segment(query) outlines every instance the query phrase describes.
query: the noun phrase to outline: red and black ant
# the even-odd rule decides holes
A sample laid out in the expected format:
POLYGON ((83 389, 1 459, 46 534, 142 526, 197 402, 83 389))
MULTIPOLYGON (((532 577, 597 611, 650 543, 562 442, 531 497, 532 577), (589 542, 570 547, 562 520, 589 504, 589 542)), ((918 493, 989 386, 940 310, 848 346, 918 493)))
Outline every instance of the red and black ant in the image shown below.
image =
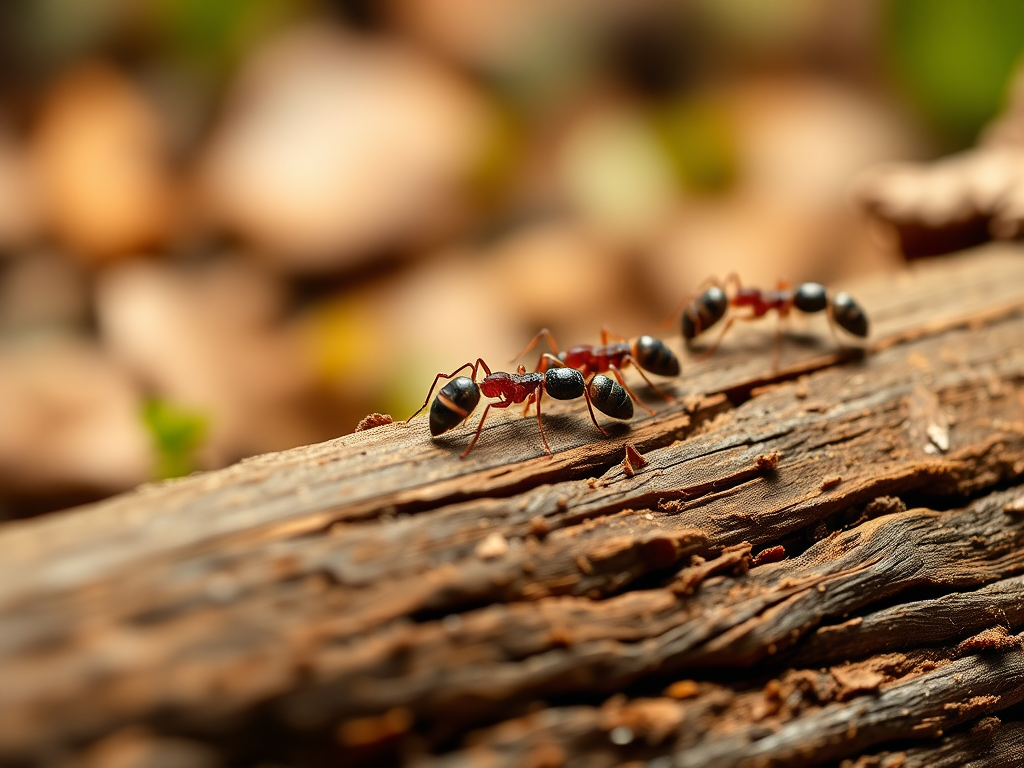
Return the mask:
POLYGON ((592 421, 603 435, 609 434, 597 422, 593 407, 613 418, 625 420, 633 416, 632 402, 623 388, 607 376, 595 376, 587 382, 580 371, 569 367, 557 367, 541 372, 526 373, 525 366, 520 365, 516 373, 494 372, 479 357, 476 362, 464 364, 449 374, 438 373, 422 406, 409 419, 406 423, 425 409, 439 380, 451 379, 440 391, 431 405, 429 423, 431 434, 435 437, 453 428, 468 418, 476 407, 481 395, 499 400, 487 405, 469 445, 461 455, 464 459, 472 449, 480 435, 490 408, 506 408, 516 403, 536 404, 538 424, 546 452, 552 453, 546 438, 541 417, 541 399, 545 393, 556 399, 569 400, 585 396, 592 421), (480 368, 485 372, 485 376, 479 383, 475 379, 480 368), (455 375, 468 368, 470 377, 455 375))
MULTIPOLYGON (((810 314, 826 310, 830 327, 835 335, 835 325, 858 337, 867 337, 869 330, 869 323, 865 312, 849 294, 843 292, 830 296, 824 285, 807 282, 794 287, 786 281, 780 281, 776 290, 766 290, 743 286, 736 274, 731 274, 723 281, 711 280, 708 288, 687 303, 682 313, 681 330, 687 344, 722 319, 730 308, 749 308, 750 313, 746 315, 731 314, 717 339, 704 355, 709 356, 714 353, 725 334, 736 320, 748 321, 760 318, 773 310, 777 312, 780 322, 776 332, 773 367, 777 367, 781 334, 781 321, 788 317, 791 308, 810 314), (730 285, 735 288, 730 298, 725 291, 730 285)), ((843 346, 837 334, 835 339, 843 346)))
POLYGON ((515 359, 525 356, 544 337, 553 354, 544 353, 538 362, 537 371, 542 372, 548 370, 549 364, 565 366, 579 370, 586 379, 605 372, 611 372, 621 386, 635 402, 650 413, 655 413, 641 402, 622 376, 621 369, 633 365, 648 385, 668 401, 675 399, 656 387, 645 374, 645 370, 660 376, 671 377, 678 376, 681 369, 678 358, 663 342, 653 337, 645 335, 631 341, 611 333, 607 328, 602 328, 602 345, 574 345, 561 353, 550 330, 544 327, 515 359), (612 336, 618 340, 611 343, 612 336))

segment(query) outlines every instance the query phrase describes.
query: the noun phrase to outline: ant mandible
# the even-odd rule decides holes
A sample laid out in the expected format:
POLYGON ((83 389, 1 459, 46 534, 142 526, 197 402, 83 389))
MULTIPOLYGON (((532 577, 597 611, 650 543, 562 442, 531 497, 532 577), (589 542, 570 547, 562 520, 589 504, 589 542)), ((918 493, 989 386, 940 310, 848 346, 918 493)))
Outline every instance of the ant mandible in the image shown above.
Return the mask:
POLYGON ((465 363, 450 374, 438 373, 422 406, 408 419, 407 423, 425 409, 440 378, 451 380, 441 388, 431 405, 429 423, 431 434, 435 437, 450 430, 469 417, 479 402, 481 395, 499 400, 488 404, 483 413, 472 440, 460 457, 465 458, 475 445, 491 407, 506 408, 516 403, 536 404, 538 424, 546 452, 552 453, 545 435, 541 415, 541 399, 545 393, 556 399, 569 400, 585 396, 592 421, 603 435, 609 434, 597 422, 593 407, 614 418, 625 420, 633 416, 633 407, 629 396, 615 381, 605 376, 595 376, 588 383, 580 371, 570 367, 560 366, 541 372, 526 373, 525 366, 519 365, 516 373, 495 372, 479 357, 475 363, 465 363), (475 378, 481 368, 486 376, 478 383, 475 378), (462 370, 470 370, 470 376, 457 376, 462 370))
POLYGON ((530 352, 542 338, 546 340, 553 354, 543 353, 535 370, 545 372, 551 364, 565 366, 579 370, 586 379, 605 372, 611 372, 620 385, 636 403, 653 415, 654 411, 642 403, 623 378, 621 369, 633 365, 648 385, 668 401, 675 400, 652 383, 644 372, 645 370, 660 376, 671 377, 678 376, 681 369, 678 358, 663 342, 653 337, 645 335, 631 341, 612 333, 606 326, 601 331, 602 345, 577 344, 560 353, 552 333, 546 328, 542 329, 515 359, 522 357, 530 352), (618 340, 611 343, 613 337, 618 340))
POLYGON ((852 335, 863 338, 869 334, 869 324, 867 315, 857 302, 847 293, 841 292, 831 296, 824 286, 818 283, 806 282, 795 286, 785 281, 779 281, 776 291, 742 286, 737 274, 733 273, 721 282, 711 278, 709 287, 687 303, 682 313, 681 330, 687 344, 722 319, 730 308, 749 308, 750 315, 731 314, 718 337, 704 356, 712 355, 735 320, 749 321, 761 318, 771 311, 776 311, 780 322, 776 331, 773 360, 773 370, 778 364, 782 320, 788 317, 790 310, 794 308, 808 314, 826 310, 830 327, 840 346, 844 346, 835 331, 837 325, 852 335), (726 288, 734 286, 732 296, 727 295, 726 288))

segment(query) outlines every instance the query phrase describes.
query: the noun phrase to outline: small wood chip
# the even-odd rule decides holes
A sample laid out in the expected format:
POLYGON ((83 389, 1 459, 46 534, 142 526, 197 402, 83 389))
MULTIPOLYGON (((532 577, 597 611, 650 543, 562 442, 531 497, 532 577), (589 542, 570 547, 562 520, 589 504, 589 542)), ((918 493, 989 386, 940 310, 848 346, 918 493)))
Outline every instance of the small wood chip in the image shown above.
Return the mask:
POLYGON ((780 545, 776 545, 765 549, 758 553, 753 559, 751 563, 751 567, 782 561, 786 556, 786 552, 784 546, 780 545))
POLYGON ((623 470, 627 477, 633 477, 638 469, 640 469, 649 464, 648 460, 630 443, 627 443, 625 447, 625 457, 622 464, 623 470))
POLYGON ((478 558, 485 560, 496 559, 506 554, 509 548, 507 539, 500 532, 493 532, 480 542, 475 549, 475 553, 478 558))
POLYGON ((389 414, 375 413, 367 415, 359 422, 354 431, 359 432, 393 423, 393 417, 389 414))
POLYGON ((551 530, 547 520, 543 517, 538 515, 532 517, 529 522, 529 532, 539 539, 543 539, 551 530))
POLYGON ((841 476, 833 476, 822 481, 820 488, 821 491, 831 490, 841 484, 842 480, 841 476))
POLYGON ((958 653, 967 654, 979 653, 987 651, 1002 651, 1019 647, 1023 644, 1020 636, 1010 635, 1008 629, 1002 626, 996 626, 981 632, 961 642, 957 649, 958 653))

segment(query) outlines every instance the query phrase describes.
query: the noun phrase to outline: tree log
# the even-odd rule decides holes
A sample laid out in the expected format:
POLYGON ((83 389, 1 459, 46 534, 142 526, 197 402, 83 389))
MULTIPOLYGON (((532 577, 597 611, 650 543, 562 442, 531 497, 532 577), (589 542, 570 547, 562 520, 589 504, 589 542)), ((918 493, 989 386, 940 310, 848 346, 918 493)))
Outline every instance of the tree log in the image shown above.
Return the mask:
POLYGON ((0 526, 0 765, 81 764, 282 765, 597 766, 649 760, 652 766, 858 765, 1019 765, 1024 734, 1024 383, 1024 250, 1005 247, 963 254, 850 287, 873 321, 871 341, 863 352, 837 347, 823 320, 813 317, 783 339, 781 365, 770 370, 774 323, 741 324, 708 360, 687 359, 666 403, 639 386, 654 410, 599 436, 579 402, 544 405, 552 457, 545 454, 534 418, 509 411, 492 417, 469 457, 459 459, 476 422, 431 441, 423 418, 384 426, 167 483, 57 515, 0 526))

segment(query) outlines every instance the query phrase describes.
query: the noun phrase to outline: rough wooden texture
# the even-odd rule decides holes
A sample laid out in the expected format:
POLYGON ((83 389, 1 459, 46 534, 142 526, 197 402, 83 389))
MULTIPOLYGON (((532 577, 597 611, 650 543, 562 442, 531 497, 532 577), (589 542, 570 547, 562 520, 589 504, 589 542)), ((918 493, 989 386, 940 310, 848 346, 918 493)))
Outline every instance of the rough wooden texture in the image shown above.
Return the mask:
POLYGON ((842 352, 817 317, 784 341, 781 368, 770 372, 772 322, 738 329, 708 361, 687 360, 672 403, 650 400, 655 409, 601 439, 578 404, 552 404, 545 417, 554 457, 544 455, 534 419, 510 412, 492 420, 467 460, 457 458, 473 431, 465 426, 432 443, 424 420, 381 426, 315 446, 249 460, 229 469, 151 487, 87 508, 0 528, 0 764, 57 765, 71 754, 87 766, 155 754, 172 764, 357 764, 374 761, 431 765, 615 765, 634 759, 661 765, 818 765, 849 759, 860 765, 956 765, 956 755, 977 754, 977 765, 1001 765, 1020 752, 1024 671, 1024 484, 1024 252, 1005 249, 967 254, 851 288, 870 314, 874 329, 866 356, 842 352), (648 461, 624 463, 629 443, 648 461))

